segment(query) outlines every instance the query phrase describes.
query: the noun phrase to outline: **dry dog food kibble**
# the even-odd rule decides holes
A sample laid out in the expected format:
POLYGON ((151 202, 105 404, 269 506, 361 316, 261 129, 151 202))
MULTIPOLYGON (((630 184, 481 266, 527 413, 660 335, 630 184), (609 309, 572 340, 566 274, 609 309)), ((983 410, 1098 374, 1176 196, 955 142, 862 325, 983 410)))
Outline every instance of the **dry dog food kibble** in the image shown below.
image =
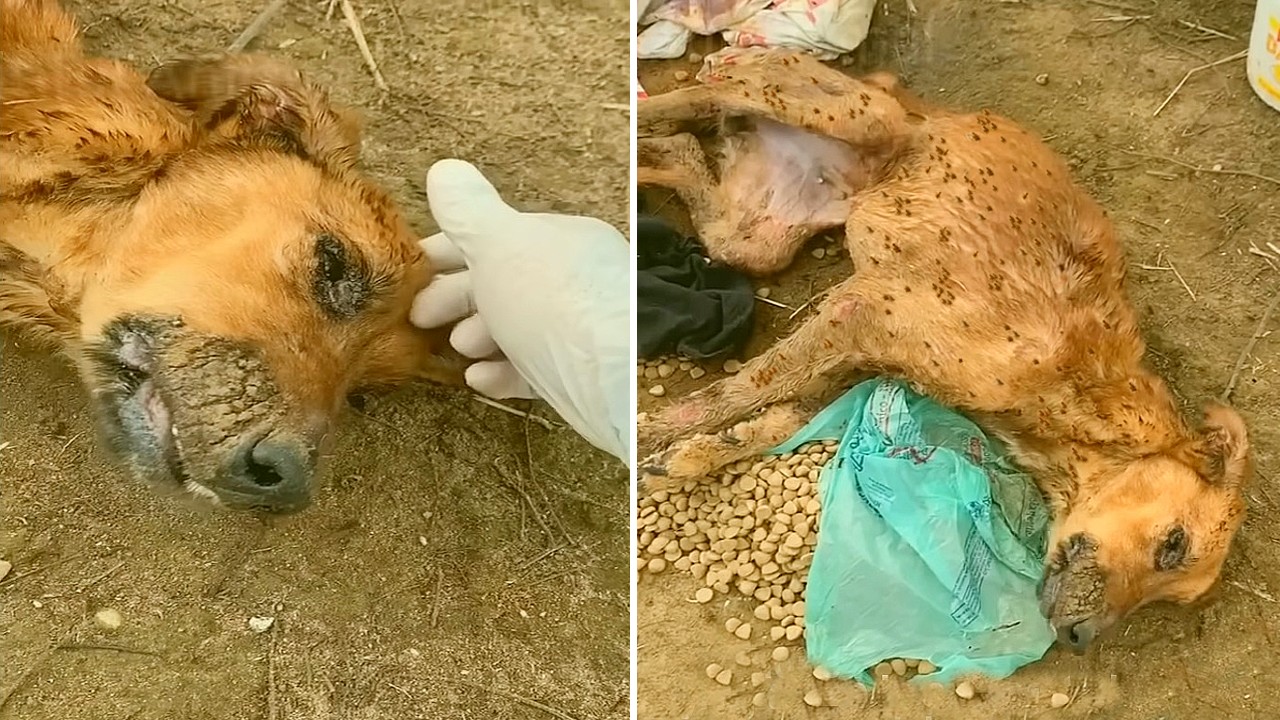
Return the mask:
MULTIPOLYGON (((805 634, 805 587, 818 533, 820 506, 816 493, 820 470, 832 456, 836 443, 814 443, 791 453, 738 462, 725 470, 718 480, 691 483, 674 490, 656 492, 639 500, 638 519, 640 566, 655 574, 673 567, 688 573, 705 585, 695 592, 695 601, 709 604, 717 594, 737 593, 755 603, 747 622, 737 616, 725 620, 724 629, 745 642, 766 634, 772 643, 800 644, 805 634)), ((769 655, 775 663, 787 660, 792 650, 780 644, 769 655)), ((725 369, 732 373, 740 370, 740 363, 730 361, 725 369)), ((750 656, 739 655, 738 665, 750 666, 750 656)), ((713 679, 725 669, 716 664, 713 679)))

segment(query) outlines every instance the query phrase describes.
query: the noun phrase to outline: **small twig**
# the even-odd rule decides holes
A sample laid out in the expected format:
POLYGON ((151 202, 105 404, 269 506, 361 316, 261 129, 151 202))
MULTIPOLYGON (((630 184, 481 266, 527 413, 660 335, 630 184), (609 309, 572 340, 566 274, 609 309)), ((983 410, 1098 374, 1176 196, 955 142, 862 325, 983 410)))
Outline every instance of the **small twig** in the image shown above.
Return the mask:
POLYGON ((1241 352, 1225 389, 1219 399, 1224 402, 1229 400, 1236 387, 1244 367, 1258 341, 1267 334, 1265 330, 1269 319, 1280 303, 1280 288, 1278 288, 1273 298, 1260 319, 1251 338, 1241 352))
POLYGON ((76 593, 84 592, 84 591, 102 581, 119 570, 126 564, 123 560, 106 571, 96 576, 77 588, 76 593))
POLYGON ((242 51, 264 30, 266 26, 279 12, 286 5, 288 0, 272 0, 268 4, 229 46, 227 52, 232 53, 237 53, 242 51))
POLYGON ((106 651, 124 654, 154 657, 164 657, 159 653, 154 651, 131 648, 123 646, 108 644, 76 643, 64 643, 59 644, 55 649, 61 651, 106 651))
POLYGON ((1096 5, 1116 10, 1133 13, 1142 11, 1142 9, 1131 6, 1113 2, 1109 2, 1105 0, 1088 0, 1090 4, 1096 5))
POLYGON ((1136 264, 1136 266, 1142 269, 1160 271, 1172 271, 1184 288, 1189 294, 1192 300, 1196 301, 1196 296, 1183 277, 1171 261, 1165 260, 1169 264, 1164 266, 1156 265, 1136 264))
POLYGON ((754 295, 756 300, 772 306, 784 309, 793 310, 793 308, 785 304, 760 295, 754 295))
POLYGON ((555 423, 540 417, 511 407, 480 395, 474 395, 473 399, 480 403, 536 423, 548 430, 554 430, 561 427, 555 423))
POLYGON ((1149 15, 1118 15, 1116 16, 1112 16, 1096 18, 1091 19, 1090 22, 1132 22, 1149 19, 1153 16, 1149 15))
POLYGON ((515 570, 517 577, 506 581, 505 584, 509 586, 515 584, 519 576, 536 564, 567 547, 566 545, 559 545, 549 548, 532 559, 525 562, 515 570))
POLYGON ((354 37, 363 58, 373 75, 376 86, 383 91, 388 91, 389 89, 368 46, 360 21, 349 0, 339 0, 346 21, 354 37))
POLYGON ((1184 20, 1177 20, 1178 23, 1188 28, 1194 29, 1207 34, 1230 40, 1238 40, 1236 36, 1231 35, 1209 28, 1198 23, 1189 22, 1184 20))
POLYGON ((1276 598, 1268 593, 1254 588, 1237 581, 1228 581, 1228 584, 1240 589, 1268 602, 1274 603, 1276 602, 1276 598))
MULTIPOLYGON (((532 498, 522 486, 514 482, 504 480, 501 481, 503 485, 512 489, 524 500, 535 519, 543 530, 549 542, 555 542, 557 536, 551 529, 543 517, 537 505, 532 498)), ((503 476, 508 475, 499 464, 498 459, 494 459, 493 464, 498 473, 503 476)))
POLYGON ((25 578, 42 573, 50 569, 58 567, 81 557, 88 553, 80 552, 58 560, 48 565, 38 566, 29 570, 11 575, 0 581, 0 587, 7 586, 25 578))
POLYGON ((330 0, 326 9, 325 18, 324 18, 326 22, 331 20, 337 5, 338 0, 330 0))
POLYGON ((600 107, 604 109, 626 111, 630 111, 630 107, 628 104, 616 103, 601 103, 600 107))
POLYGON ((433 630, 437 627, 440 608, 441 591, 445 572, 437 567, 437 578, 433 593, 432 606, 430 613, 430 626, 433 630))
POLYGON ((440 678, 442 682, 468 687, 473 689, 490 693, 516 702, 530 708, 539 710, 559 720, 578 720, 575 717, 563 711, 545 704, 516 694, 464 680, 445 678, 440 678))
MULTIPOLYGON (((1216 167, 1206 167, 1162 155, 1130 150, 1122 148, 1116 148, 1121 152, 1135 156, 1164 161, 1201 173, 1247 177, 1280 185, 1280 179, 1260 174, 1255 172, 1216 167)), ((1156 171, 1146 171, 1150 174, 1156 171)))
POLYGON ((1153 117, 1158 116, 1195 73, 1243 58, 1247 55, 1247 49, 1238 52, 1228 57, 1190 69, 1167 97, 1153 113, 1153 117))
POLYGON ((1178 282, 1183 283, 1183 290, 1187 291, 1187 295, 1192 296, 1192 302, 1196 301, 1196 295, 1183 276, 1174 265, 1174 261, 1165 259, 1165 255, 1162 251, 1161 254, 1156 256, 1156 261, 1165 260, 1168 265, 1144 265, 1141 263, 1135 263, 1135 265, 1144 270, 1172 270, 1174 277, 1178 278, 1178 282))
POLYGON ((23 99, 9 100, 1 102, 0 101, 0 105, 5 106, 9 106, 25 104, 39 102, 41 99, 32 98, 30 99, 23 99))
POLYGON ((411 701, 415 701, 414 700, 413 696, 406 690, 392 683, 388 682, 387 686, 399 692, 411 701))

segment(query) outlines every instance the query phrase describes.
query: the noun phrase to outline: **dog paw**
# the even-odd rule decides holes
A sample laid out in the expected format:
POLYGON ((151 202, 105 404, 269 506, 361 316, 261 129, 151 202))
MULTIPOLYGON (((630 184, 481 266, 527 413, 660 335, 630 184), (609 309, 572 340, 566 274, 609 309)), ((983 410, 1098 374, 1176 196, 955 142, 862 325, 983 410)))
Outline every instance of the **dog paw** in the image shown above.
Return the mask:
POLYGON ((668 472, 668 457, 672 451, 668 450, 663 452, 652 454, 640 462, 637 467, 637 476, 642 488, 650 492, 667 489, 674 483, 668 472))
POLYGON ((732 433, 732 429, 726 429, 717 434, 718 440, 724 444, 731 447, 736 447, 741 445, 743 441, 732 433))

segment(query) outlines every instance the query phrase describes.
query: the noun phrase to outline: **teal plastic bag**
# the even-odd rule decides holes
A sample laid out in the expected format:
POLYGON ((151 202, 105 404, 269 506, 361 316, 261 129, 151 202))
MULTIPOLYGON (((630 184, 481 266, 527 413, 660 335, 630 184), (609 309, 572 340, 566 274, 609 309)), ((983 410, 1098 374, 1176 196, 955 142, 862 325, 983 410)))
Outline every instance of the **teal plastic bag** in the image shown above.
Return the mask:
POLYGON ((855 387, 823 411, 775 453, 781 454, 818 440, 839 440, 838 450, 819 476, 821 510, 818 541, 808 579, 806 598, 806 652, 810 662, 843 677, 873 683, 869 668, 888 658, 920 658, 934 663, 940 671, 917 680, 947 683, 960 674, 979 673, 999 679, 1042 657, 1055 638, 1038 608, 1036 586, 1041 574, 1048 529, 1048 509, 1031 479, 1012 465, 1004 451, 969 420, 893 380, 870 380, 855 387))

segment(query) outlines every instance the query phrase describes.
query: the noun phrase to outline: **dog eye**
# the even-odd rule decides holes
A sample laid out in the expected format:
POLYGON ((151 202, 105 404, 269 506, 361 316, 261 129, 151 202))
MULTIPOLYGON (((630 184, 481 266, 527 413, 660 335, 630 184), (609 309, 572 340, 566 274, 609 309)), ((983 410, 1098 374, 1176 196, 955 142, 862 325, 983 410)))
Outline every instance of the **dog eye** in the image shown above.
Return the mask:
POLYGON ((1180 526, 1175 526, 1165 537, 1156 551, 1155 558, 1155 567, 1157 571, 1167 571, 1181 566, 1185 561, 1189 544, 1189 540, 1184 529, 1180 526))
POLYGON ((351 318, 358 314, 367 303, 371 293, 371 284, 357 257, 337 238, 328 234, 321 234, 315 241, 315 265, 312 288, 316 301, 325 312, 336 318, 351 318))

